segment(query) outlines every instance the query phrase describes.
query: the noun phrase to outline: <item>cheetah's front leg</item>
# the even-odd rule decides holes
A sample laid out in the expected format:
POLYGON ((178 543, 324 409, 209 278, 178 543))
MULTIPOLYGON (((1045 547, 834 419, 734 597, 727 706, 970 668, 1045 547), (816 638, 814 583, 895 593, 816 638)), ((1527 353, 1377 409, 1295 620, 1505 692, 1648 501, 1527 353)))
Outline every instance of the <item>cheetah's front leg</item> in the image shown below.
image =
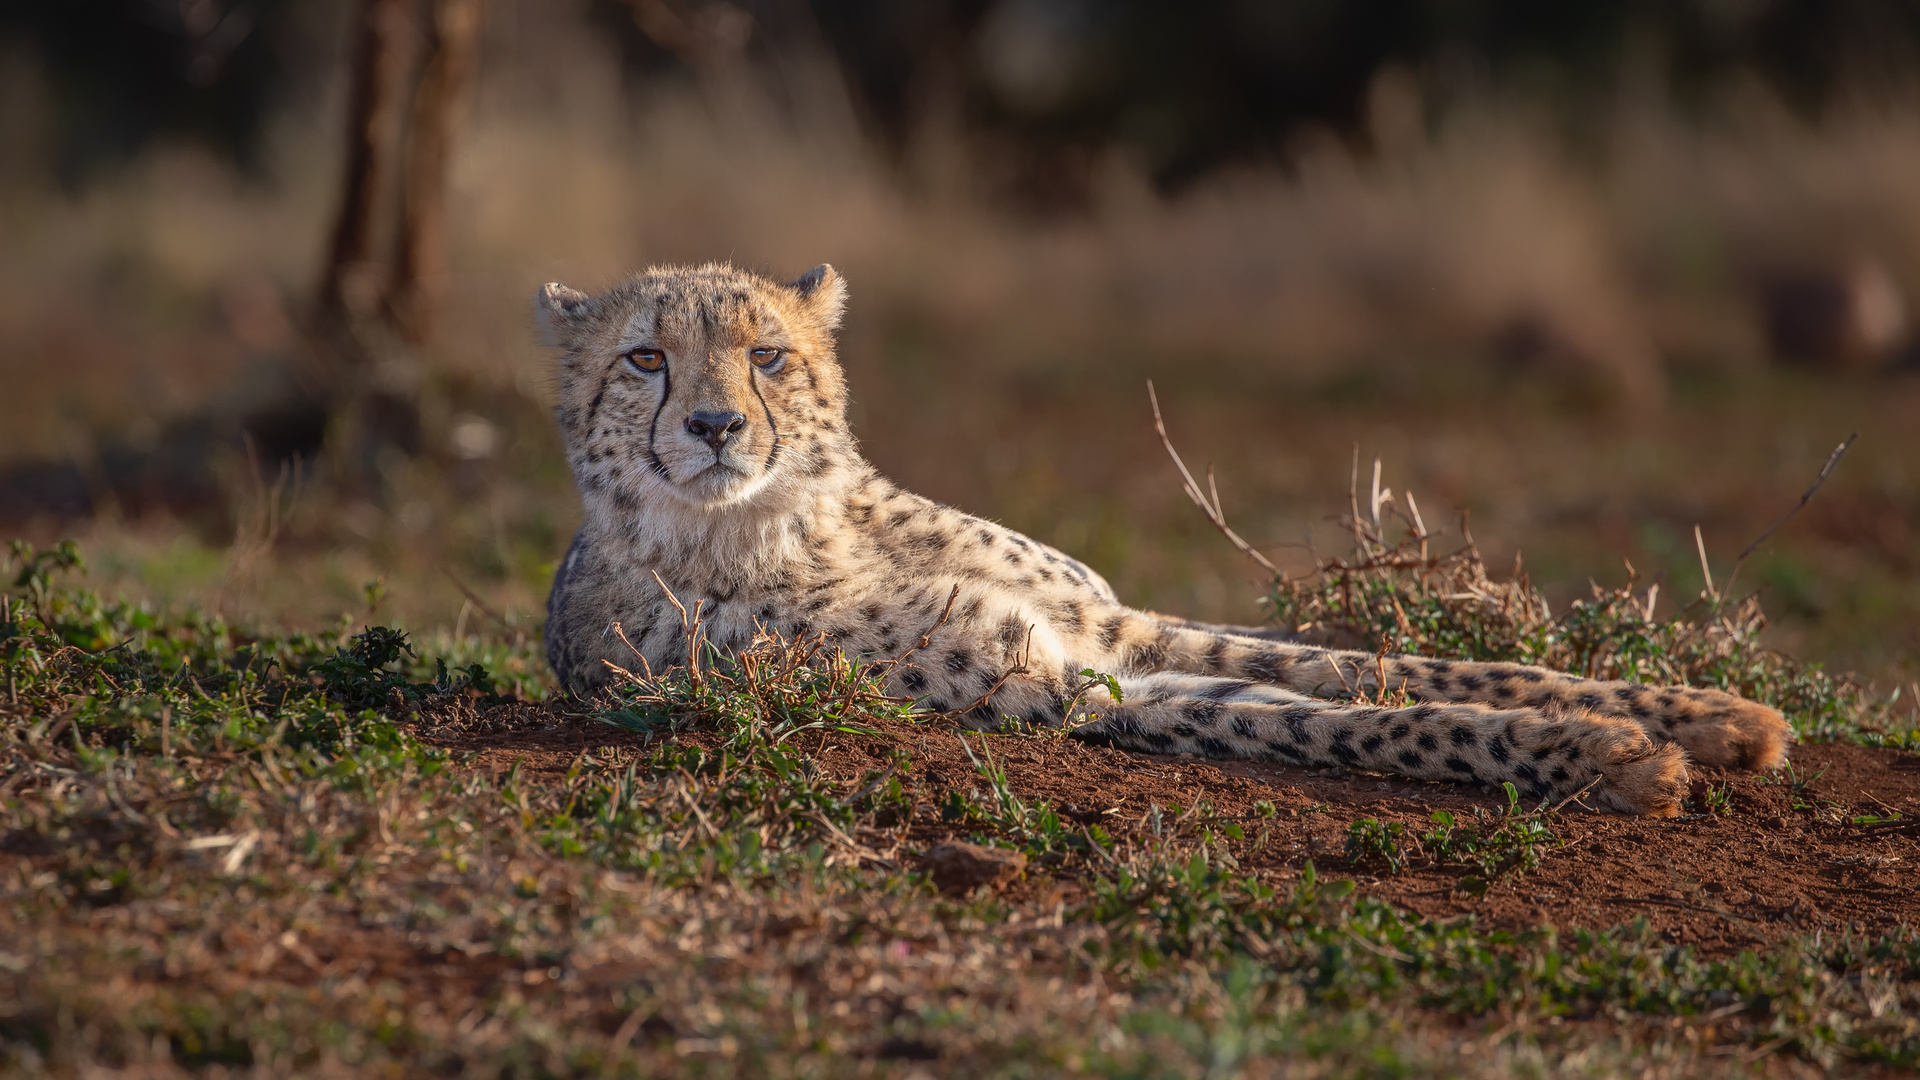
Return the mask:
POLYGON ((1715 689, 1653 686, 1623 682, 1585 679, 1541 668, 1510 664, 1431 660, 1403 657, 1389 661, 1389 687, 1404 685, 1408 692, 1422 701, 1477 702, 1506 707, 1517 705, 1550 713, 1580 711, 1634 721, 1656 739, 1678 742, 1696 762, 1715 767, 1764 770, 1778 767, 1795 735, 1781 713, 1767 706, 1715 689))
POLYGON ((1641 728, 1629 721, 1579 712, 1551 718, 1531 709, 1496 709, 1478 704, 1420 704, 1394 708, 1313 699, 1278 687, 1225 678, 1163 673, 1120 679, 1123 701, 1116 704, 1099 689, 1076 712, 1076 718, 1095 717, 1072 731, 1074 738, 1152 753, 1190 752, 1217 758, 1269 759, 1295 764, 1348 767, 1434 780, 1512 782, 1532 801, 1560 801, 1594 785, 1586 796, 1593 805, 1635 814, 1676 815, 1688 784, 1684 757, 1674 744, 1656 744, 1641 728))
POLYGON ((1330 650, 1214 635, 1212 644, 1200 655, 1209 673, 1232 674, 1278 684, 1309 695, 1348 696, 1356 692, 1378 693, 1383 678, 1389 692, 1403 689, 1421 702, 1478 703, 1506 709, 1522 708, 1554 715, 1582 712, 1631 720, 1657 740, 1678 742, 1697 762, 1716 767, 1763 770, 1778 767, 1794 737, 1792 728, 1775 709, 1714 689, 1654 686, 1586 679, 1539 667, 1507 663, 1457 661, 1330 650))
POLYGON ((1477 704, 1550 716, 1593 715, 1631 721, 1655 740, 1676 742, 1698 762, 1717 767, 1768 769, 1778 766, 1793 738, 1792 729, 1776 710, 1714 689, 1650 687, 1622 682, 1590 680, 1528 665, 1431 659, 1328 649, 1212 631, 1136 612, 1119 611, 1098 621, 1095 644, 1107 654, 1101 659, 1129 672, 1175 671, 1240 679, 1314 697, 1350 698, 1355 695, 1404 690, 1423 703, 1477 704))

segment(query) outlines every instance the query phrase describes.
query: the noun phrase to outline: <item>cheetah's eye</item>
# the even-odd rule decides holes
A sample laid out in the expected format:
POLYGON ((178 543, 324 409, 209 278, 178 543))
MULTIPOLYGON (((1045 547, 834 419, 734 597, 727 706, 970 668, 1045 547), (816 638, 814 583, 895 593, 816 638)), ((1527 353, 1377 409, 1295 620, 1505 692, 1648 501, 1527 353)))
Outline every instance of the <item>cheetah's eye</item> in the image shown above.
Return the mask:
POLYGON ((778 348, 762 346, 753 348, 749 352, 750 360, 764 372, 770 373, 779 369, 784 363, 786 356, 786 351, 778 348))
POLYGON ((660 371, 665 365, 665 356, 662 350, 642 347, 630 350, 621 357, 628 365, 640 372, 651 373, 660 371))

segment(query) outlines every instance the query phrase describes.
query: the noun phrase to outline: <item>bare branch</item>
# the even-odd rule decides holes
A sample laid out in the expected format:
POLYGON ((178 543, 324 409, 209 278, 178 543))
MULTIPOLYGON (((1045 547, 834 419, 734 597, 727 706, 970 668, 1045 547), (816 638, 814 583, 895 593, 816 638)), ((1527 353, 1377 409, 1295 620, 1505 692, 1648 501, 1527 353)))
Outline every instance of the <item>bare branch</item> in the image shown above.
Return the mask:
POLYGON ((1711 573, 1709 561, 1704 548, 1704 541, 1700 527, 1697 523, 1694 529, 1697 551, 1703 575, 1705 591, 1717 605, 1720 594, 1715 587, 1711 573))
POLYGON ((1796 504, 1739 553, 1729 574, 1723 595, 1730 594, 1734 578, 1747 558, 1751 555, 1768 539, 1809 503, 1812 498, 1823 485, 1842 457, 1858 438, 1858 432, 1851 434, 1833 450, 1814 481, 1796 504))
POLYGON ((1357 492, 1359 468, 1359 445, 1356 441, 1353 446, 1349 493, 1350 505, 1350 519, 1356 547, 1364 552, 1367 547, 1363 535, 1358 506, 1357 492))
POLYGON ((942 613, 936 622, 931 625, 919 638, 915 643, 891 659, 875 667, 872 672, 876 678, 882 678, 905 663, 914 653, 929 646, 933 634, 948 623, 960 590, 959 584, 955 584, 951 589, 942 613))
POLYGON ((1240 551, 1273 577, 1280 577, 1280 571, 1275 565, 1227 525, 1218 502, 1217 488, 1211 502, 1204 494, 1171 442, 1162 418, 1153 383, 1149 379, 1148 387, 1155 428, 1167 452, 1183 478, 1183 490, 1214 526, 1240 551))

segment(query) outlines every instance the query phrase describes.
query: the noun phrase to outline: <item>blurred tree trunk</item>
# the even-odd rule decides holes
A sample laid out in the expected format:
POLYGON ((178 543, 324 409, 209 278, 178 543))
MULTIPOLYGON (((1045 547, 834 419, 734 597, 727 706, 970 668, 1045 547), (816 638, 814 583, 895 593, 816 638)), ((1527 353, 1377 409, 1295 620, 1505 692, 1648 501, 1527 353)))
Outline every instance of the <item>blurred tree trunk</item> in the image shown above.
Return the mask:
POLYGON ((330 323, 347 323, 365 314, 371 307, 375 278, 372 273, 376 216, 393 171, 392 162, 400 140, 402 85, 408 78, 409 9, 413 0, 363 0, 352 53, 351 86, 342 197, 319 294, 319 314, 330 323))
POLYGON ((430 342, 436 307, 444 295, 446 275, 444 194, 455 134, 476 71, 483 0, 361 0, 352 60, 350 106, 341 200, 316 302, 320 329, 330 356, 320 366, 318 394, 333 415, 331 440, 351 470, 370 476, 383 450, 417 451, 419 441, 418 350, 430 342))
POLYGON ((432 38, 415 99, 405 169, 395 273, 389 287, 386 304, 390 320, 403 340, 417 347, 427 340, 446 287, 444 196, 454 128, 466 102, 477 66, 481 8, 480 0, 432 0, 432 38))

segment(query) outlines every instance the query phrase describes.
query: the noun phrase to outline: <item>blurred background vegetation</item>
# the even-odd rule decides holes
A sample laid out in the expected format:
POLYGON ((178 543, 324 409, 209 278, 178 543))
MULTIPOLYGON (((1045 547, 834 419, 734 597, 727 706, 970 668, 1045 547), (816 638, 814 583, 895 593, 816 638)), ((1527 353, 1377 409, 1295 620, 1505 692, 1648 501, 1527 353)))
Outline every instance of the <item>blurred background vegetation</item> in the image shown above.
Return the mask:
POLYGON ((493 621, 532 635, 579 508, 550 420, 550 359, 532 341, 529 296, 547 279, 593 289, 648 263, 724 259, 789 277, 829 260, 850 279, 853 303, 841 350, 855 390, 854 423, 875 463, 905 484, 1088 557, 1131 601, 1193 616, 1254 621, 1263 583, 1188 504, 1152 430, 1144 385, 1152 377, 1187 460, 1213 463, 1234 526, 1293 572, 1340 551, 1352 472, 1416 496, 1430 526, 1460 535, 1459 509, 1491 563, 1525 562, 1558 604, 1635 570, 1667 609, 1703 587, 1695 526, 1716 575, 1805 489, 1836 442, 1861 435, 1824 490, 1742 570, 1774 616, 1772 643, 1894 687, 1920 678, 1920 21, 1920 4, 1903 0, 1513 0, 1194 0, 15 0, 0 17, 0 526, 36 540, 79 537, 105 585, 242 618, 304 623, 352 612, 455 635, 493 621))

